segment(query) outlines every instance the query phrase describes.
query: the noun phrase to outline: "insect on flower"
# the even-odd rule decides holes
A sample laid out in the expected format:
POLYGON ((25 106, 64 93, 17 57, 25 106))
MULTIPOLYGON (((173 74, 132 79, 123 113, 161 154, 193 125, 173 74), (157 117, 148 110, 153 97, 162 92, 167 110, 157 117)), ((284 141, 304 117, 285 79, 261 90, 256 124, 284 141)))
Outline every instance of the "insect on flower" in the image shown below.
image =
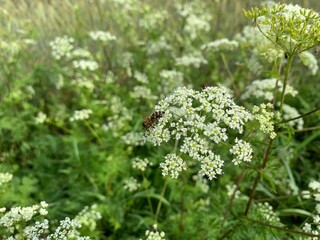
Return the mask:
POLYGON ((154 127, 154 126, 158 121, 165 113, 164 111, 159 111, 155 112, 148 116, 144 118, 143 124, 142 124, 145 130, 151 130, 149 129, 154 127))

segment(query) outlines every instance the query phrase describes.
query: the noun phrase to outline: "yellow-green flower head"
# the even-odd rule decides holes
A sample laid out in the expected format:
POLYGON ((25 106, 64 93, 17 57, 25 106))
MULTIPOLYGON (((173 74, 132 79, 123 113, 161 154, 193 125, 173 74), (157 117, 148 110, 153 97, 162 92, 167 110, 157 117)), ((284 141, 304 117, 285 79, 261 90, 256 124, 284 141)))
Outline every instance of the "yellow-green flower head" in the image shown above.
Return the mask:
POLYGON ((245 16, 252 18, 259 29, 265 37, 272 41, 275 45, 279 47, 289 55, 296 55, 315 46, 320 44, 320 14, 310 9, 304 9, 298 5, 286 4, 275 4, 269 7, 255 8, 245 12, 245 16))

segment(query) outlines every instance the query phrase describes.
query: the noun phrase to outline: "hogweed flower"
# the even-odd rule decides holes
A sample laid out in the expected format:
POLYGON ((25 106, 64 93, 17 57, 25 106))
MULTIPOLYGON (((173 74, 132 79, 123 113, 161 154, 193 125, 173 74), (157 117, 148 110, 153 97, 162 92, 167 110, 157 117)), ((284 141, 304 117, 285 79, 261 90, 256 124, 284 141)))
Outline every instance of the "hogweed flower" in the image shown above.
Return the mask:
MULTIPOLYGON (((156 124, 146 133, 146 140, 157 146, 172 139, 178 142, 177 149, 180 153, 168 154, 165 158, 165 162, 160 165, 163 171, 163 175, 169 175, 173 178, 177 177, 179 172, 187 168, 184 158, 186 156, 200 164, 200 174, 207 177, 211 180, 221 174, 224 161, 219 154, 219 150, 225 147, 225 143, 228 139, 228 133, 231 131, 239 134, 243 133, 245 123, 252 118, 251 114, 242 107, 237 105, 232 99, 232 97, 226 89, 222 87, 208 87, 199 92, 185 87, 181 87, 156 105, 155 112, 164 112, 163 116, 157 120, 156 124)), ((235 146, 241 144, 246 146, 247 153, 242 155, 234 149, 233 151, 237 159, 237 163, 250 160, 250 144, 243 141, 236 141, 235 146)))

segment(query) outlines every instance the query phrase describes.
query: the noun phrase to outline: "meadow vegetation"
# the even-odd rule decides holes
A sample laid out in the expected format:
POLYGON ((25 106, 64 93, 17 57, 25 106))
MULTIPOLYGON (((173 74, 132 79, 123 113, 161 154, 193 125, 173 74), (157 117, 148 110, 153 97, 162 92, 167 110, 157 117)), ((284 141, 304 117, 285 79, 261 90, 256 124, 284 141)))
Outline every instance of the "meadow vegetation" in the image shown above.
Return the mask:
POLYGON ((0 7, 0 222, 0 239, 127 239, 161 240, 166 239, 313 239, 320 239, 320 90, 318 62, 320 48, 320 6, 318 0, 310 0, 275 3, 271 1, 201 0, 190 1, 114 0, 62 1, 2 0, 0 7))

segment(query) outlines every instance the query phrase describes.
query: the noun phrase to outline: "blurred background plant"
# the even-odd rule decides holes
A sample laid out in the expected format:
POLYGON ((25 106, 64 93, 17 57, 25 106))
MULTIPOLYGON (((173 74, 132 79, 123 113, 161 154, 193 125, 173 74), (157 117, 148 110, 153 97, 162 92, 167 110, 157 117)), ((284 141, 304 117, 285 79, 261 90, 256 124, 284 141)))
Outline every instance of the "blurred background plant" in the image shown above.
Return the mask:
MULTIPOLYGON (((236 168, 227 163, 220 178, 209 181, 192 168, 188 168, 177 180, 163 178, 159 166, 173 146, 154 147, 144 141, 143 118, 151 114, 155 105, 179 87, 186 86, 199 91, 209 86, 223 85, 233 92, 235 102, 248 108, 272 100, 275 81, 280 80, 286 64, 286 53, 274 47, 243 14, 243 9, 257 6, 257 0, 238 1, 216 0, 179 1, 121 0, 60 1, 1 0, 0 11, 0 137, 1 141, 0 150, 1 194, 0 203, 2 220, 13 208, 33 206, 43 201, 49 204, 45 222, 37 216, 18 221, 13 230, 2 224, 0 233, 3 239, 18 233, 23 240, 23 229, 33 226, 37 229, 47 229, 39 238, 52 237, 64 220, 77 229, 77 233, 68 235, 70 239, 85 236, 95 239, 133 239, 158 237, 172 239, 295 239, 306 237, 301 232, 316 234, 319 211, 315 204, 319 198, 303 198, 302 190, 309 188, 316 194, 320 190, 309 183, 320 181, 320 168, 319 159, 320 147, 319 112, 285 124, 279 134, 267 167, 263 172, 249 217, 244 218, 243 214, 255 174, 258 170, 264 147, 263 134, 253 145, 253 162, 236 168), (285 226, 293 231, 284 231, 285 226)), ((318 49, 314 48, 293 59, 286 102, 283 106, 283 119, 288 120, 318 108, 320 104, 319 92, 318 49)), ((319 0, 289 1, 320 12, 319 0)), ((247 129, 258 129, 256 124, 247 129)))

